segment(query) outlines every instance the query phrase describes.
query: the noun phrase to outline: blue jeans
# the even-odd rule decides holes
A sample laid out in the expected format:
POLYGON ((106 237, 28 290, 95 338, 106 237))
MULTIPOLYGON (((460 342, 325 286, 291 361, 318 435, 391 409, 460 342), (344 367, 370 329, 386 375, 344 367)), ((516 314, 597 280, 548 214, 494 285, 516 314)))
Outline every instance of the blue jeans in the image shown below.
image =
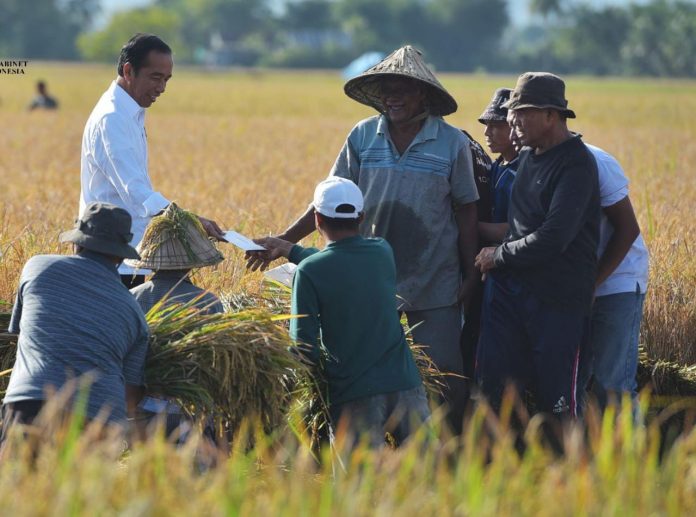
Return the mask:
POLYGON ((583 408, 586 400, 585 390, 592 376, 595 376, 591 388, 601 407, 606 407, 612 394, 619 397, 628 392, 635 401, 637 394, 637 383, 636 379, 638 359, 639 333, 645 294, 641 294, 638 285, 636 291, 602 296, 595 299, 592 313, 590 339, 587 349, 582 355, 579 377, 579 384, 582 393, 581 400, 583 408))
POLYGON ((365 435, 371 448, 379 448, 385 445, 385 433, 389 432, 399 444, 408 438, 416 429, 420 425, 430 417, 430 411, 424 389, 422 385, 415 388, 389 393, 370 396, 330 406, 330 413, 334 426, 347 425, 349 433, 357 441, 365 435), (340 423, 343 418, 344 423, 340 423))
POLYGON ((539 410, 560 418, 577 415, 576 384, 580 346, 588 339, 589 311, 560 306, 541 300, 513 277, 505 273, 498 273, 488 277, 485 288, 481 333, 477 353, 476 376, 482 392, 495 411, 500 409, 506 385, 512 384, 521 396, 527 388, 532 390, 539 410))

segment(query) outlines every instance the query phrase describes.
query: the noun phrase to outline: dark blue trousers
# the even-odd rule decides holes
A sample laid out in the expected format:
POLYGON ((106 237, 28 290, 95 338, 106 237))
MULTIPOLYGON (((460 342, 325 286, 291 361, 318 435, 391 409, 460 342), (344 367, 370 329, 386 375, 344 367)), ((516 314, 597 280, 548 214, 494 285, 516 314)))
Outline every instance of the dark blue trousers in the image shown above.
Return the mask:
POLYGON ((477 353, 476 376, 482 391, 494 409, 499 411, 506 385, 513 384, 521 395, 525 389, 532 389, 538 410, 560 417, 577 415, 577 402, 576 393, 579 350, 587 338, 589 323, 589 312, 548 303, 541 300, 510 275, 498 273, 490 275, 485 288, 480 340, 477 353))

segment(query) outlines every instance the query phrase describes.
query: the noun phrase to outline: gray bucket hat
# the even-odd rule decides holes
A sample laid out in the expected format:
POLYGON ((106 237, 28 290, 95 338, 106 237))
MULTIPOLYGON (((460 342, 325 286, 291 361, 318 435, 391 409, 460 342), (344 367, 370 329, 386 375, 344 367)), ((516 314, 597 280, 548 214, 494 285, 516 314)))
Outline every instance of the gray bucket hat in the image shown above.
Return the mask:
POLYGON ((495 92, 490 102, 478 119, 480 123, 485 124, 492 122, 507 122, 507 114, 508 110, 502 106, 509 100, 512 90, 508 88, 498 88, 495 92))
POLYGON ((516 86, 510 96, 510 100, 502 106, 510 110, 526 108, 555 109, 559 111, 568 118, 575 118, 575 113, 567 107, 568 103, 565 97, 565 83, 561 78, 553 74, 544 72, 526 72, 519 76, 516 86))
POLYGON ((123 258, 139 258, 137 251, 129 245, 133 237, 131 230, 132 219, 129 213, 125 210, 112 204, 99 202, 93 202, 86 206, 80 218, 76 220, 74 229, 61 233, 59 238, 60 242, 71 242, 86 249, 107 255, 123 258))
POLYGON ((455 100, 439 82, 423 60, 421 52, 409 45, 407 45, 396 50, 379 63, 358 76, 348 81, 344 86, 345 94, 361 103, 372 107, 381 113, 385 111, 381 101, 381 84, 383 79, 389 77, 407 78, 418 81, 424 85, 426 90, 426 100, 430 114, 437 116, 443 116, 453 113, 457 110, 457 104, 455 100))

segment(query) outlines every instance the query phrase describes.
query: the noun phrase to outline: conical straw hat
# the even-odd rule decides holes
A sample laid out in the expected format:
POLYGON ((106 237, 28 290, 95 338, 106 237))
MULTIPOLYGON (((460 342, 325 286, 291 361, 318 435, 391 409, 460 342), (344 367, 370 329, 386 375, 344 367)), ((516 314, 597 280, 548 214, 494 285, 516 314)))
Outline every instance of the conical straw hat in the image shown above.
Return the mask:
POLYGON ((125 260, 127 264, 137 269, 168 270, 190 269, 214 265, 223 260, 223 256, 207 236, 197 217, 193 214, 180 208, 172 202, 162 215, 154 217, 146 228, 144 236, 137 247, 141 260, 125 260))
POLYGON ((348 81, 343 88, 348 96, 361 103, 372 107, 381 113, 385 111, 380 99, 380 85, 381 79, 390 76, 406 77, 420 81, 426 85, 427 95, 426 101, 431 115, 443 116, 453 113, 457 110, 457 104, 453 97, 447 92, 424 62, 421 52, 411 46, 407 45, 396 50, 379 63, 358 76, 348 81))

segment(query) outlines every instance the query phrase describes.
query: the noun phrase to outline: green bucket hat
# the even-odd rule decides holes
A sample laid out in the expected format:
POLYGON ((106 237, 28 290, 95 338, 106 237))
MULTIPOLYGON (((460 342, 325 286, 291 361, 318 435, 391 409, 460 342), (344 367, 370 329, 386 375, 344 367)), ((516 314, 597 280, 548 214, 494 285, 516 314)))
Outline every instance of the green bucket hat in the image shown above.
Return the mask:
POLYGON ((59 238, 60 242, 71 242, 86 249, 107 255, 123 258, 138 259, 139 255, 135 249, 129 245, 133 237, 131 230, 132 219, 129 213, 125 210, 112 204, 100 202, 93 202, 86 206, 80 218, 76 220, 74 229, 61 233, 59 238))
POLYGON ((568 103, 565 97, 565 83, 561 78, 553 74, 544 72, 526 72, 519 76, 515 88, 511 93, 509 101, 505 103, 502 107, 512 110, 527 108, 552 109, 559 111, 568 118, 576 118, 575 113, 567 107, 568 103))
POLYGON ((381 85, 384 79, 390 77, 406 78, 418 81, 425 87, 426 97, 429 113, 436 116, 444 116, 453 113, 457 110, 457 104, 454 99, 441 84, 423 60, 421 52, 409 45, 407 45, 396 50, 379 63, 358 76, 348 81, 344 86, 345 94, 361 103, 372 107, 381 113, 385 112, 381 99, 381 85))
POLYGON ((485 124, 492 122, 507 122, 507 109, 502 106, 509 100, 512 90, 508 88, 498 88, 495 92, 490 102, 478 119, 480 123, 485 124))

